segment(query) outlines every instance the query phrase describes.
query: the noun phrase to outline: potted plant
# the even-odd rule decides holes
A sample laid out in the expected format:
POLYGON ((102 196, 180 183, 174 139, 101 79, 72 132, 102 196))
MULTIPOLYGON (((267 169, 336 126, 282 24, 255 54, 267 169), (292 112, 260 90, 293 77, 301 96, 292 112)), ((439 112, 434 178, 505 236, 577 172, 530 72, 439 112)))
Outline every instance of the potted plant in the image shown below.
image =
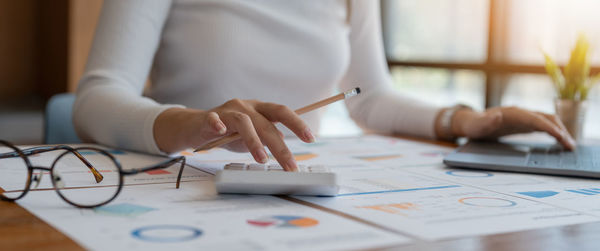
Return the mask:
POLYGON ((545 60, 545 67, 546 71, 551 78, 557 91, 557 97, 555 100, 555 105, 556 113, 566 127, 569 132, 577 141, 581 140, 582 134, 582 130, 588 105, 587 100, 590 90, 600 79, 600 73, 593 76, 590 75, 590 61, 588 55, 589 43, 584 35, 580 35, 571 53, 570 59, 562 71, 559 67, 549 55, 544 52, 545 60))

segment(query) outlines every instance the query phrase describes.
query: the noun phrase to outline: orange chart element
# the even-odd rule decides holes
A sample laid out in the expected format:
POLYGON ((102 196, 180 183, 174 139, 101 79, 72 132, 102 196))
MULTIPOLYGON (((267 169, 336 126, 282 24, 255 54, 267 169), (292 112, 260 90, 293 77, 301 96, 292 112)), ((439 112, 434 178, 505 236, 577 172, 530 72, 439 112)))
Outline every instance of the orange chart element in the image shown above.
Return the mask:
POLYGON ((207 150, 203 150, 201 151, 196 152, 184 151, 180 152, 180 155, 185 156, 193 156, 195 154, 204 154, 210 152, 207 150))
POLYGON ((304 152, 302 153, 294 153, 294 157, 296 161, 304 161, 315 158, 319 155, 312 153, 304 152))
POLYGON ((392 159, 404 157, 403 156, 399 154, 395 154, 393 155, 380 155, 362 156, 357 156, 353 157, 356 158, 367 161, 372 162, 376 161, 392 159))
POLYGON ((403 203, 387 204, 380 205, 362 206, 356 208, 361 208, 374 210, 388 213, 392 214, 403 215, 407 215, 403 212, 406 212, 408 210, 418 210, 419 208, 416 204, 407 202, 403 203))

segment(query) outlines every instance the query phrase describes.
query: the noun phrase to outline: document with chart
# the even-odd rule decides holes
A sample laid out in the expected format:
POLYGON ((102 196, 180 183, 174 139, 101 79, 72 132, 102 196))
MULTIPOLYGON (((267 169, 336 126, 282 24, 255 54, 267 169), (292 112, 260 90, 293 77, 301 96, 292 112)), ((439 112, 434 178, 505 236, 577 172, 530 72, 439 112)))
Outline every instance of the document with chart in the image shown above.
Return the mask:
MULTIPOLYGON (((33 192, 18 203, 60 230, 87 248, 99 250, 109 250, 126 247, 130 250, 330 250, 376 248, 403 244, 411 241, 406 237, 388 232, 309 207, 271 196, 229 195, 217 197, 211 182, 196 181, 183 183, 181 189, 175 189, 172 184, 142 185, 125 187, 121 195, 113 202, 105 206, 94 209, 77 209, 61 201, 53 191, 39 191, 33 192)), ((82 188, 81 193, 87 192, 82 188)))
MULTIPOLYGON (((442 163, 443 157, 453 148, 381 136, 365 136, 349 138, 325 138, 309 145, 293 138, 286 141, 299 164, 324 164, 339 175, 341 187, 337 197, 319 197, 299 196, 289 199, 267 196, 233 195, 216 196, 211 174, 232 162, 253 163, 249 153, 233 153, 219 148, 201 152, 184 151, 178 154, 186 156, 190 168, 186 168, 181 190, 174 189, 174 178, 177 170, 173 167, 153 173, 144 173, 129 177, 121 195, 111 204, 92 210, 77 209, 61 201, 53 191, 33 191, 19 203, 27 209, 76 240, 85 247, 99 247, 103 249, 126 246, 133 250, 162 249, 170 248, 268 250, 331 250, 385 247, 409 243, 411 239, 437 240, 520 231, 598 221, 600 220, 600 187, 597 180, 592 180, 523 174, 455 169, 447 168, 442 163)), ((157 159, 146 159, 131 152, 118 155, 128 166, 155 163, 157 159)), ((85 193, 85 189, 76 192, 85 193)))

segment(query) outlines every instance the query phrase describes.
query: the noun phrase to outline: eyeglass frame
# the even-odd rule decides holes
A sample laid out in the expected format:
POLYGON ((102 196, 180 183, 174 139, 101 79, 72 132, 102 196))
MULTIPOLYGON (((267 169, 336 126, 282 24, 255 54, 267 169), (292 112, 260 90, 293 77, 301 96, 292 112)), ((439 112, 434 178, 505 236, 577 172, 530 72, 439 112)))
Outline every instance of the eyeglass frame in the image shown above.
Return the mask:
POLYGON ((0 140, 0 146, 3 145, 15 151, 0 154, 0 159, 14 157, 19 157, 24 161, 27 166, 28 171, 28 175, 23 193, 15 198, 9 198, 0 193, 0 200, 13 202, 22 198, 31 190, 32 180, 38 183, 41 181, 42 173, 38 176, 32 176, 35 170, 45 171, 49 172, 50 178, 54 189, 61 198, 70 205, 80 208, 96 208, 107 204, 113 201, 120 193, 124 185, 124 176, 133 175, 143 172, 167 168, 178 162, 182 162, 178 174, 176 184, 176 189, 179 189, 183 171, 186 161, 185 156, 179 156, 148 167, 136 168, 125 170, 122 167, 120 161, 107 151, 96 147, 71 147, 67 145, 42 146, 23 149, 18 148, 13 144, 4 140, 0 140), (119 182, 117 190, 111 198, 101 203, 93 205, 81 205, 71 201, 61 194, 57 185, 53 171, 57 162, 65 155, 72 153, 88 167, 93 175, 98 184, 103 180, 103 175, 79 152, 80 150, 95 151, 108 157, 115 165, 119 174, 119 182), (28 156, 58 150, 66 150, 55 158, 50 167, 36 166, 32 165, 28 156))

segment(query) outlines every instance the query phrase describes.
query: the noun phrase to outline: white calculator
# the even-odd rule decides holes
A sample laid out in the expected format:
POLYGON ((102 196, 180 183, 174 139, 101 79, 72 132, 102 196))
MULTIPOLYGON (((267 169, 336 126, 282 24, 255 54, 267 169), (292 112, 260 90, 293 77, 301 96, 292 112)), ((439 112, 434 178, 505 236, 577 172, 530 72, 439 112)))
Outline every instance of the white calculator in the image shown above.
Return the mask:
POLYGON ((339 189, 338 178, 336 174, 330 171, 327 167, 320 165, 298 165, 298 172, 286 172, 280 165, 274 164, 259 164, 232 163, 225 165, 224 169, 217 172, 215 181, 217 190, 220 193, 255 194, 273 194, 296 195, 327 196, 333 196, 337 195, 339 189))

